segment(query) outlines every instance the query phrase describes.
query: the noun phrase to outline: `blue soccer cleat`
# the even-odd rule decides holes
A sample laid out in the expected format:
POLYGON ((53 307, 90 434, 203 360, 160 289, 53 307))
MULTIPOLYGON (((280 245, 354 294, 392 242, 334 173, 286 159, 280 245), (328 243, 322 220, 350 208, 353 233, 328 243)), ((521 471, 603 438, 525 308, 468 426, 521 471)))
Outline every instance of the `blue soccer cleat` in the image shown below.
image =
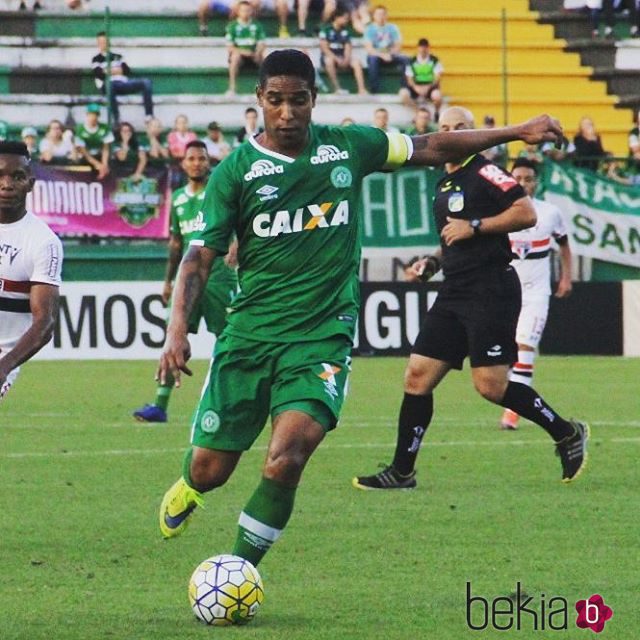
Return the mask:
POLYGON ((165 410, 153 404, 147 404, 143 407, 133 412, 133 416, 139 421, 144 422, 150 422, 163 423, 167 422, 167 414, 165 410))

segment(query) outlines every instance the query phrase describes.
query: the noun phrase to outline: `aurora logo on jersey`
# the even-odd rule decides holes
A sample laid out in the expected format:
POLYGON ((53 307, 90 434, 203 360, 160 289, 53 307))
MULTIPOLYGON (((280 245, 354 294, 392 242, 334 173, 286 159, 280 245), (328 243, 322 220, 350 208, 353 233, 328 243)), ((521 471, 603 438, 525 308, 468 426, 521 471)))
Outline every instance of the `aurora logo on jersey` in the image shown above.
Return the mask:
POLYGON ((253 220, 253 230, 256 236, 264 238, 275 237, 280 235, 312 230, 318 228, 326 228, 349 224, 349 203, 346 199, 337 203, 327 202, 320 204, 312 204, 297 209, 293 214, 286 210, 281 210, 274 213, 262 213, 255 216, 253 220), (307 212, 312 215, 303 225, 303 220, 307 212))
POLYGON ((271 176, 277 174, 284 174, 284 165, 275 165, 272 161, 265 159, 261 159, 252 163, 251 168, 244 176, 244 180, 248 182, 254 179, 266 176, 271 176))
POLYGON ((320 145, 317 149, 316 156, 311 156, 310 160, 311 164, 315 165, 342 160, 348 159, 349 155, 348 151, 342 151, 333 145, 320 145))

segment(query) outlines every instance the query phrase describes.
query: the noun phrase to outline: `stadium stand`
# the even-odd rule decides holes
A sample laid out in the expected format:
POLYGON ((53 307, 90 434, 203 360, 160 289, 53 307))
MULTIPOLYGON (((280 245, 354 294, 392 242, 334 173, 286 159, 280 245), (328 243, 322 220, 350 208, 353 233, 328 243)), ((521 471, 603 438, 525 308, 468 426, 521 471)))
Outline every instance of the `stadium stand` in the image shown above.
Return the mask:
MULTIPOLYGON (((507 5, 506 52, 508 118, 512 123, 546 110, 562 119, 568 134, 573 135, 582 116, 588 115, 601 124, 600 129, 608 148, 615 153, 626 154, 626 136, 632 120, 631 112, 615 106, 627 106, 613 94, 615 81, 608 85, 596 79, 594 68, 583 61, 559 25, 570 25, 579 20, 582 34, 591 40, 589 16, 581 13, 577 18, 570 12, 562 12, 562 1, 493 0, 471 3, 460 0, 402 0, 402 10, 396 9, 394 20, 402 30, 407 54, 420 37, 428 37, 446 69, 442 84, 444 93, 450 103, 460 103, 470 108, 478 119, 485 113, 495 114, 498 125, 504 122, 503 99, 503 42, 502 8, 507 5)), ((604 45, 614 48, 613 42, 604 45)))
MULTIPOLYGON (((244 109, 254 103, 255 73, 242 73, 238 82, 238 95, 231 100, 223 95, 228 87, 227 54, 224 38, 225 18, 212 17, 208 38, 199 37, 195 11, 185 11, 185 3, 162 1, 149 8, 118 2, 111 2, 112 15, 110 23, 113 49, 124 54, 137 76, 148 77, 153 80, 155 113, 165 124, 172 122, 178 113, 185 113, 196 130, 203 132, 210 121, 217 120, 225 131, 235 130, 241 125, 244 109)), ((5 12, 0 24, 0 111, 15 131, 28 124, 43 130, 51 119, 81 121, 86 103, 105 100, 96 93, 90 69, 91 58, 96 53, 95 34, 105 27, 104 18, 92 1, 90 11, 46 10, 37 13, 5 12)), ((383 104, 390 110, 392 122, 408 126, 413 116, 412 110, 403 106, 397 94, 397 80, 385 73, 380 96, 357 97, 355 81, 347 75, 342 84, 352 95, 320 95, 316 118, 320 121, 338 124, 347 112, 357 121, 366 123, 376 106, 383 104)), ((275 37, 278 29, 277 19, 272 14, 260 17, 267 33, 267 51, 285 46, 304 49, 316 63, 320 60, 317 37, 279 39, 275 37)), ((139 96, 120 98, 122 118, 141 128, 142 122, 139 96)), ((364 60, 365 56, 360 40, 354 40, 354 54, 364 60)))

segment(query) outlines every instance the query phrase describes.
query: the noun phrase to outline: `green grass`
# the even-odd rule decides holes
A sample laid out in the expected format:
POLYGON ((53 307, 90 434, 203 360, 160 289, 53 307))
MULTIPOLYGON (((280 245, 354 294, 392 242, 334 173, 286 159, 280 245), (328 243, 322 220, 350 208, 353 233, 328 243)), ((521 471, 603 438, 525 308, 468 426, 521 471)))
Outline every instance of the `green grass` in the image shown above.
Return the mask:
POLYGON ((207 556, 231 550, 238 514, 258 481, 268 432, 244 458, 229 483, 211 495, 182 538, 162 542, 156 522, 160 497, 177 476, 188 435, 188 417, 199 390, 206 363, 195 362, 196 376, 173 395, 169 425, 143 426, 130 420, 130 410, 153 397, 153 362, 29 362, 0 408, 0 503, 3 517, 0 546, 0 636, 4 640, 62 640, 115 639, 184 640, 217 637, 272 640, 458 640, 462 638, 590 638, 592 631, 575 628, 574 602, 599 592, 615 612, 600 638, 631 640, 638 638, 638 399, 639 360, 616 358, 539 358, 536 386, 559 411, 589 419, 593 430, 589 469, 576 483, 563 486, 551 443, 541 429, 527 424, 514 434, 497 430, 498 410, 472 392, 468 370, 448 377, 436 393, 436 413, 419 460, 417 491, 391 494, 355 491, 349 483, 353 474, 374 472, 378 462, 391 459, 404 359, 356 359, 350 395, 340 428, 330 435, 308 466, 289 528, 260 566, 266 589, 266 603, 248 628, 210 629, 194 621, 187 604, 186 583, 195 565, 207 556), (466 627, 465 584, 469 580, 474 594, 492 598, 513 593, 517 583, 540 604, 541 594, 564 596, 569 602, 569 632, 532 631, 530 618, 520 632, 472 632, 466 627))

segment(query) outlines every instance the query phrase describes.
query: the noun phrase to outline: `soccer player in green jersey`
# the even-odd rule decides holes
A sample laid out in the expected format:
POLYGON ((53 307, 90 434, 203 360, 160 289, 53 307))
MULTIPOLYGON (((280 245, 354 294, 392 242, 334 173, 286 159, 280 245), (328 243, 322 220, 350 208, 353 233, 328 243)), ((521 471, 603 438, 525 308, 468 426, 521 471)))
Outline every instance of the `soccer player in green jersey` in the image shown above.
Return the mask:
POLYGON ((182 477, 167 491, 160 507, 160 530, 166 538, 183 532, 195 507, 203 503, 203 493, 225 484, 245 450, 250 448, 270 416, 271 432, 261 479, 241 513, 233 553, 257 565, 286 527, 305 465, 328 431, 337 426, 344 395, 359 304, 359 267, 362 221, 357 214, 363 178, 370 173, 406 165, 437 165, 510 140, 555 140, 563 133, 557 121, 542 115, 521 125, 486 131, 439 132, 414 138, 365 126, 317 126, 310 122, 317 95, 314 66, 303 52, 279 49, 265 58, 260 70, 257 94, 266 130, 239 147, 220 163, 208 184, 203 208, 204 228, 183 257, 176 281, 171 316, 157 374, 162 382, 171 375, 179 385, 181 372, 189 375, 188 318, 206 283, 213 259, 226 252, 231 234, 238 236, 239 288, 225 328, 216 345, 209 374, 193 419, 191 444, 184 461, 182 477))
MULTIPOLYGON (((210 161, 206 146, 201 140, 194 140, 187 144, 182 166, 188 180, 187 184, 173 193, 171 206, 169 251, 162 294, 162 301, 165 306, 169 305, 174 281, 181 258, 189 243, 203 225, 203 215, 201 210, 205 194, 204 190, 210 173, 210 161)), ((226 259, 221 257, 215 260, 202 297, 189 316, 188 331, 196 334, 201 318, 204 318, 208 331, 217 336, 222 332, 226 318, 226 313, 237 287, 237 279, 235 271, 235 248, 231 249, 226 259)), ((167 422, 167 409, 174 382, 170 376, 164 382, 157 385, 155 403, 145 405, 132 413, 136 419, 143 422, 167 422)))
POLYGON ((242 66, 249 64, 258 67, 261 63, 264 56, 266 35, 261 24, 253 18, 253 7, 248 1, 244 0, 237 5, 237 19, 227 24, 225 37, 229 56, 229 88, 227 92, 228 96, 235 95, 237 76, 242 66))

